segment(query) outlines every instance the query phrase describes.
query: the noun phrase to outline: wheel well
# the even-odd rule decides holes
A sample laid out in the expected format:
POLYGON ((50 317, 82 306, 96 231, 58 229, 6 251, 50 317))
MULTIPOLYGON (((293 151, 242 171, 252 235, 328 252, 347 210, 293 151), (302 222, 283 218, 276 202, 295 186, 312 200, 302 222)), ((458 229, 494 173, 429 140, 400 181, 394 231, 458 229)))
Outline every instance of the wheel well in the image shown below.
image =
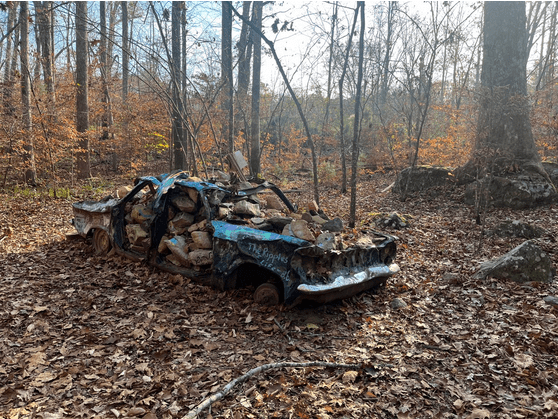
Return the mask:
POLYGON ((279 276, 272 272, 266 269, 251 263, 245 263, 237 268, 234 274, 236 277, 236 287, 239 288, 252 287, 256 288, 260 285, 267 282, 272 283, 278 287, 281 296, 284 296, 284 290, 283 283, 279 276))

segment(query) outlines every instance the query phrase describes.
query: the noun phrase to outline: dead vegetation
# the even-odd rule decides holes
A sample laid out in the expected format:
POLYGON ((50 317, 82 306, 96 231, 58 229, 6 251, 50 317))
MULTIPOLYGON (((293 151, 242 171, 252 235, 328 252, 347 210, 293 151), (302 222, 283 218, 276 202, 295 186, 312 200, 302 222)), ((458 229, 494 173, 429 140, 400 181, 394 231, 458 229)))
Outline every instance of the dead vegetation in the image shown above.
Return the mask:
MULTIPOLYGON (((95 256, 89 243, 64 238, 71 230, 71 201, 2 195, 0 253, 0 417, 113 417, 173 418, 185 415, 232 380, 263 364, 287 363, 357 364, 354 369, 319 366, 272 368, 251 376, 203 412, 198 417, 227 418, 360 418, 367 417, 390 418, 552 418, 558 410, 558 354, 557 309, 542 299, 558 292, 555 284, 518 284, 494 280, 476 281, 470 279, 479 262, 503 254, 524 240, 481 235, 504 219, 518 219, 547 230, 536 242, 558 263, 558 248, 556 244, 558 209, 556 205, 528 211, 490 210, 484 217, 484 226, 476 225, 473 210, 458 201, 461 191, 444 191, 435 199, 417 195, 402 202, 383 190, 394 180, 391 176, 376 174, 360 184, 357 231, 375 226, 379 214, 403 213, 410 226, 397 231, 386 230, 399 236, 397 261, 402 270, 376 293, 365 293, 334 304, 298 306, 292 309, 259 307, 253 303, 250 290, 220 291, 117 257, 95 256), (396 309, 392 303, 397 297, 407 305, 396 309)), ((332 189, 323 192, 323 210, 347 220, 349 198, 332 189)))

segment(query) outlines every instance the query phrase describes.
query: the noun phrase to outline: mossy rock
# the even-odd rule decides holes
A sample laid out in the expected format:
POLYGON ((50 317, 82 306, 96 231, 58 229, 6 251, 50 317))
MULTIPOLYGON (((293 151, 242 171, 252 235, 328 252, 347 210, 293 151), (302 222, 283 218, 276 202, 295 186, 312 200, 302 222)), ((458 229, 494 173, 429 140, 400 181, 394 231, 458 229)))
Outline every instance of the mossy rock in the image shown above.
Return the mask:
POLYGON ((395 193, 402 194, 423 191, 435 187, 452 185, 453 181, 453 177, 451 174, 451 169, 446 167, 430 166, 418 166, 416 167, 410 167, 405 169, 400 172, 395 182, 393 190, 395 193))

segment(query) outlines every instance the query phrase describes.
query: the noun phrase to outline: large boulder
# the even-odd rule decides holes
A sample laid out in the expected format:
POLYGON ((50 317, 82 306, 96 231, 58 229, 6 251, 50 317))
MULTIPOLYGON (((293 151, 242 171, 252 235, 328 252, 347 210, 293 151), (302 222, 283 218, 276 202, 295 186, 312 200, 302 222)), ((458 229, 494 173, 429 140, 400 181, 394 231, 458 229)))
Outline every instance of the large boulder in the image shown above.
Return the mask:
POLYGON ((509 280, 520 283, 533 281, 540 282, 551 282, 556 273, 555 269, 548 254, 541 249, 532 241, 526 241, 501 257, 490 261, 484 262, 473 276, 474 279, 485 279, 490 277, 509 280))
POLYGON ((527 223, 516 220, 508 220, 499 224, 494 230, 490 231, 491 234, 496 235, 500 237, 515 237, 522 238, 530 240, 532 239, 539 238, 547 232, 545 230, 539 227, 531 225, 527 223))
POLYGON ((451 174, 451 169, 445 167, 427 166, 418 166, 416 167, 410 167, 403 170, 398 175, 394 185, 393 190, 396 193, 403 194, 426 190, 433 187, 450 185, 453 181, 453 177, 451 174))
POLYGON ((467 185, 465 193, 465 203, 469 205, 475 205, 479 203, 492 205, 498 207, 506 207, 514 209, 526 209, 549 204, 558 199, 558 195, 553 185, 549 183, 547 179, 539 173, 525 171, 515 173, 509 173, 504 177, 488 175, 481 180, 476 181, 467 185))

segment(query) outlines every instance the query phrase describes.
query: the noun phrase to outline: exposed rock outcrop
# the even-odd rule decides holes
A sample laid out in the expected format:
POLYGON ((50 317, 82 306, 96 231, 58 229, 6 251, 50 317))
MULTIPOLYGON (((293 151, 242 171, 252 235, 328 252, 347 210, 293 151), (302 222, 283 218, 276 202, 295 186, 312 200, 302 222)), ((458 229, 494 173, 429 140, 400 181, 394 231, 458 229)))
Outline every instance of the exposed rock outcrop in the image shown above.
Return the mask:
POLYGON ((501 257, 490 261, 484 262, 473 276, 474 279, 485 279, 489 277, 508 280, 521 283, 534 281, 539 282, 552 282, 553 278, 556 274, 556 270, 553 266, 549 255, 541 249, 532 241, 526 241, 501 257))

